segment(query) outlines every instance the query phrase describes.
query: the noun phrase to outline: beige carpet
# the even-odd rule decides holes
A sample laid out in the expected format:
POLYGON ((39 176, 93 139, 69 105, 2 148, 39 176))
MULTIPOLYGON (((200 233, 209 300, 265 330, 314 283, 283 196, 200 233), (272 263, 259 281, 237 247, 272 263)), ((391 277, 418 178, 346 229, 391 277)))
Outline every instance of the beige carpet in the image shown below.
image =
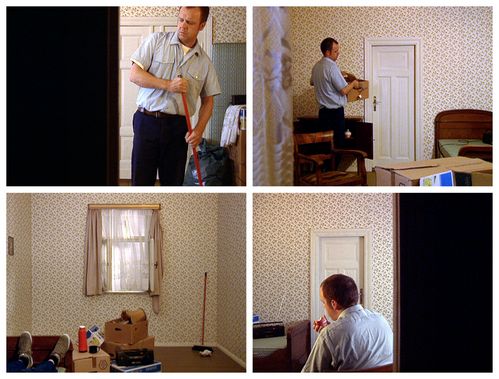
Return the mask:
POLYGON ((194 351, 189 347, 156 347, 154 348, 155 360, 162 362, 162 372, 245 372, 246 370, 223 352, 215 347, 211 357, 202 357, 198 351, 194 351))

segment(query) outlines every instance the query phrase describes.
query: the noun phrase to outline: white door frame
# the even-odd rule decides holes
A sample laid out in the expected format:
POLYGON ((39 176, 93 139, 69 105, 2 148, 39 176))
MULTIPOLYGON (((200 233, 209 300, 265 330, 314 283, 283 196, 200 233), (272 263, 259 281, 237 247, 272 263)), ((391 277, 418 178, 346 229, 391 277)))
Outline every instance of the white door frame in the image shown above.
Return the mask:
MULTIPOLYGON (((415 51, 415 81, 414 86, 415 91, 414 98, 415 102, 414 106, 415 116, 414 124, 415 128, 415 159, 419 160, 423 159, 423 145, 422 110, 423 106, 422 99, 422 48, 422 39, 415 37, 394 37, 388 38, 366 37, 364 41, 365 63, 364 71, 366 78, 369 82, 369 86, 370 100, 374 94, 372 84, 372 68, 373 60, 372 49, 376 46, 414 46, 415 51)), ((372 101, 365 101, 364 115, 366 122, 372 122, 372 114, 373 110, 372 101)))
MULTIPOLYGON (((318 264, 318 254, 320 246, 320 241, 322 238, 335 237, 359 237, 363 238, 364 246, 364 286, 363 299, 365 308, 370 308, 371 304, 371 272, 372 250, 372 233, 371 229, 328 229, 326 230, 320 229, 311 231, 310 288, 311 299, 310 316, 313 319, 315 310, 320 303, 319 290, 320 281, 319 283, 320 274, 318 264)), ((313 329, 313 320, 311 320, 311 338, 312 344, 315 340, 315 333, 313 329)))

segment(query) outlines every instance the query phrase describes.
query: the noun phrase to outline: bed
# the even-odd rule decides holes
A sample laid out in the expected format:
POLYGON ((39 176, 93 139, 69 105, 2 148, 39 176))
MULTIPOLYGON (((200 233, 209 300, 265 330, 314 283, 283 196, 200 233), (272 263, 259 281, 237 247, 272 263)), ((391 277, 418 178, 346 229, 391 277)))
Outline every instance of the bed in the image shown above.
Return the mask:
POLYGON ((488 111, 468 109, 458 109, 440 112, 435 118, 435 158, 443 157, 462 156, 473 158, 480 158, 487 161, 492 162, 492 143, 491 139, 492 127, 492 112, 488 111), (490 141, 487 140, 487 136, 490 136, 490 141))

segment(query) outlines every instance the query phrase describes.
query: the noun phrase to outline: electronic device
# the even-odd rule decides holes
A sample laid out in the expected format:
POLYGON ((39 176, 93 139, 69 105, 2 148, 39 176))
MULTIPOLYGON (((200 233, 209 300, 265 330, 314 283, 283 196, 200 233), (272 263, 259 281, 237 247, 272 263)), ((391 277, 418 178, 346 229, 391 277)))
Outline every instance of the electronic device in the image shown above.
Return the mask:
POLYGON ((280 321, 276 322, 268 322, 258 323, 253 325, 253 339, 275 337, 284 336, 285 332, 284 323, 280 321))
POLYGON ((116 362, 118 366, 125 366, 146 365, 154 363, 154 351, 149 349, 134 349, 132 350, 118 350, 116 356, 116 362))

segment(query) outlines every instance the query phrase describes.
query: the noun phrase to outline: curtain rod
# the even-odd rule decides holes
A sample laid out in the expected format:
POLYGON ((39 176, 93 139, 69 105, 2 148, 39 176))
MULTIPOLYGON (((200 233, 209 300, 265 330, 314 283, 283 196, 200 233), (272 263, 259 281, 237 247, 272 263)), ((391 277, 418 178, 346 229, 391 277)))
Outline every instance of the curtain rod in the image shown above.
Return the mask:
POLYGON ((88 204, 88 209, 146 209, 159 210, 161 209, 161 205, 159 204, 88 204))

